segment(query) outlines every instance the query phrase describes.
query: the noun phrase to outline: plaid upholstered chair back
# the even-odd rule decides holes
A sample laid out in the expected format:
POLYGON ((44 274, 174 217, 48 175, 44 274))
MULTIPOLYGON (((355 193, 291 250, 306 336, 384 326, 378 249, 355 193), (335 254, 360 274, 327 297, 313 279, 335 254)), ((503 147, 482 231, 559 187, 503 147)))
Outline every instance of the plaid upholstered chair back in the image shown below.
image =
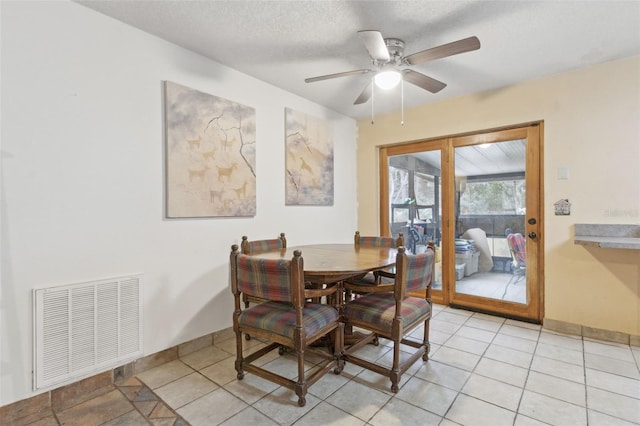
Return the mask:
POLYGON ((237 257, 237 281, 238 289, 244 294, 266 300, 286 302, 292 301, 291 265, 292 261, 287 259, 260 259, 247 255, 239 254, 237 257))
MULTIPOLYGON (((412 292, 421 292, 431 285, 435 258, 435 251, 430 247, 423 253, 414 255, 405 253, 404 248, 400 248, 396 260, 396 271, 402 271, 402 273, 396 276, 396 282, 400 281, 404 281, 403 295, 412 292)), ((400 291, 400 286, 395 287, 400 291)))
POLYGON ((404 245, 404 240, 403 235, 404 234, 400 233, 398 238, 389 237, 373 236, 361 236, 357 230, 354 237, 354 243, 356 247, 373 247, 396 248, 404 245))
POLYGON ((242 236, 241 250, 243 254, 249 254, 261 252, 286 248, 286 241, 285 234, 281 233, 279 237, 275 239, 257 240, 253 241, 249 241, 247 236, 242 236))

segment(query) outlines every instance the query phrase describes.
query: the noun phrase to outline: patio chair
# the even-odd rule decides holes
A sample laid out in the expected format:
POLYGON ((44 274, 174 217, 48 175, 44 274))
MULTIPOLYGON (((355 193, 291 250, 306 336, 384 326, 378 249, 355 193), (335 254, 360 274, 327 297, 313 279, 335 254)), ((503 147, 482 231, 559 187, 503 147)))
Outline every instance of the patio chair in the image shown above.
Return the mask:
POLYGON ((506 285, 502 297, 503 300, 506 295, 509 285, 515 284, 523 279, 526 275, 526 241, 524 237, 521 233, 513 233, 509 228, 505 233, 512 260, 512 276, 506 285))

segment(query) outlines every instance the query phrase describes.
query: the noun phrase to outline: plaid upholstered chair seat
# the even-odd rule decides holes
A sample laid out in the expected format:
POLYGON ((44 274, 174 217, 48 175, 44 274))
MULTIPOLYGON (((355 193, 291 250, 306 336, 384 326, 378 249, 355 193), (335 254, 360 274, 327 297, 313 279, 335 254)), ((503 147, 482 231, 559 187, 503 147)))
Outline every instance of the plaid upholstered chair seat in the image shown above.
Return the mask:
MULTIPOLYGON (((296 328, 296 310, 290 303, 280 302, 265 302, 244 310, 239 316, 238 321, 241 326, 251 328, 257 328, 282 336, 286 338, 293 339, 296 328)), ((333 307, 328 305, 314 304, 307 303, 303 308, 302 313, 302 326, 306 335, 311 336, 315 334, 332 323, 336 322, 338 318, 338 311, 333 307)))
MULTIPOLYGON (((354 321, 361 321, 366 322, 381 328, 391 329, 395 315, 396 305, 395 295, 391 292, 388 293, 374 293, 365 295, 358 298, 344 307, 343 315, 354 321)), ((402 301, 401 308, 401 318, 403 327, 405 328, 431 313, 431 305, 424 299, 413 297, 407 297, 402 301)))

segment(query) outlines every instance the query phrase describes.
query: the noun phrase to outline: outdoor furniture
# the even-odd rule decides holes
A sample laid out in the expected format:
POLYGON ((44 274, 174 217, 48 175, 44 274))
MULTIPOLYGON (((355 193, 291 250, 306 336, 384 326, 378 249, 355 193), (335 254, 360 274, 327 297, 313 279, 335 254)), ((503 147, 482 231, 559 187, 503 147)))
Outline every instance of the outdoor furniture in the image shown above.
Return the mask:
POLYGON ((509 285, 515 284, 523 279, 526 275, 526 240, 522 234, 518 233, 508 232, 510 229, 506 230, 506 237, 512 260, 512 272, 513 274, 508 283, 506 284, 502 298, 505 298, 509 285))

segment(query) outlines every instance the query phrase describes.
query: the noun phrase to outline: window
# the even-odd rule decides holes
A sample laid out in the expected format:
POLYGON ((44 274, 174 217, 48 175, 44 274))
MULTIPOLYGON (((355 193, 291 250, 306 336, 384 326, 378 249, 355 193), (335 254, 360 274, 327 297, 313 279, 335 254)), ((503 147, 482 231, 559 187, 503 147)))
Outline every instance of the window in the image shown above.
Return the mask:
MULTIPOLYGON (((409 172, 406 170, 389 166, 389 190, 390 204, 404 204, 409 197, 409 172)), ((391 219, 392 223, 407 222, 409 219, 409 209, 393 209, 393 216, 391 219)))
MULTIPOLYGON (((420 208, 420 206, 431 206, 435 205, 436 190, 434 177, 430 175, 418 172, 408 171, 404 169, 389 166, 389 191, 391 204, 400 205, 405 205, 410 200, 417 206, 415 219, 432 222, 434 221, 433 212, 433 208, 420 208), (410 185, 411 176, 413 176, 413 186, 410 185)), ((412 219, 409 216, 410 209, 404 208, 392 208, 393 215, 392 219, 392 223, 406 222, 412 219)))
POLYGON ((497 180, 467 181, 460 198, 460 211, 461 215, 521 215, 525 214, 525 182, 524 177, 507 180, 497 180))
MULTIPOLYGON (((417 172, 414 175, 414 183, 416 203, 419 206, 429 206, 436 205, 435 198, 437 193, 439 194, 435 187, 435 180, 433 176, 417 172)), ((418 208, 418 218, 427 221, 434 222, 433 213, 433 209, 430 208, 426 209, 422 209, 418 208)), ((437 203, 438 207, 441 203, 437 203)))

